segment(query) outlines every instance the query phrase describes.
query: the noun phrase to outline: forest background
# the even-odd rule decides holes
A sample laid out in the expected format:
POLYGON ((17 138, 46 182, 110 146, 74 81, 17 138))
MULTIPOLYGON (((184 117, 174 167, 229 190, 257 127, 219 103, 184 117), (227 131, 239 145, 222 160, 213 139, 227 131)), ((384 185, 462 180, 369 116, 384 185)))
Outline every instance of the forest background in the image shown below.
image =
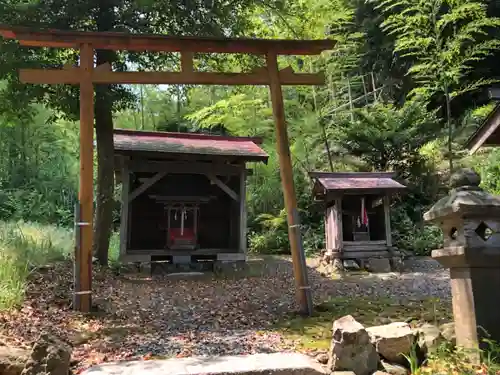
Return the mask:
MULTIPOLYGON (((464 143, 494 107, 484 91, 500 79, 500 53, 499 32, 500 2, 460 0, 280 0, 194 0, 190 1, 108 0, 73 1, 65 0, 7 0, 0 3, 0 23, 66 29, 176 34, 310 39, 329 38, 337 41, 335 49, 317 57, 282 58, 279 65, 289 65, 299 72, 325 70, 327 85, 320 87, 284 87, 285 105, 305 249, 310 254, 323 248, 324 236, 322 213, 312 200, 308 171, 393 171, 409 188, 392 202, 392 226, 396 247, 426 255, 443 241, 439 230, 422 222, 422 214, 446 192, 450 171, 465 166, 475 168, 482 175, 482 186, 494 194, 500 194, 500 149, 482 150, 472 157, 464 149, 464 143)), ((96 86, 96 226, 95 249, 101 263, 107 262, 110 237, 112 255, 118 226, 120 186, 113 179, 112 128, 167 131, 199 132, 261 137, 270 156, 268 165, 256 165, 248 183, 249 248, 256 253, 288 253, 289 247, 268 89, 264 87, 141 86, 100 86, 96 86)), ((31 86, 18 83, 17 70, 21 67, 60 67, 69 62, 77 62, 76 52, 48 49, 21 48, 14 42, 2 40, 0 44, 0 222, 29 222, 71 228, 78 189, 78 88, 67 86, 31 86)), ((129 54, 97 51, 97 63, 110 62, 116 70, 176 69, 180 58, 172 54, 129 54)), ((258 66, 260 61, 244 56, 212 55, 197 56, 196 65, 199 70, 242 71, 258 66)))

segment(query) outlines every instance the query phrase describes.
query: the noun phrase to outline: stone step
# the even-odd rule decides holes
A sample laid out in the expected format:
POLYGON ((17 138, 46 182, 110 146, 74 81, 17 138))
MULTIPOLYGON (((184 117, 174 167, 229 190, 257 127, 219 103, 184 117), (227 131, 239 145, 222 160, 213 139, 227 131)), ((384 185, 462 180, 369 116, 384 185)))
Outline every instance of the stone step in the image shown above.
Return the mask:
POLYGON ((265 375, 269 374, 278 375, 325 375, 326 373, 321 366, 313 359, 305 355, 296 353, 273 353, 271 354, 261 354, 238 356, 204 357, 174 358, 163 360, 132 361, 126 362, 109 363, 95 366, 83 371, 80 375, 196 375, 224 375, 228 374, 247 375, 265 375))

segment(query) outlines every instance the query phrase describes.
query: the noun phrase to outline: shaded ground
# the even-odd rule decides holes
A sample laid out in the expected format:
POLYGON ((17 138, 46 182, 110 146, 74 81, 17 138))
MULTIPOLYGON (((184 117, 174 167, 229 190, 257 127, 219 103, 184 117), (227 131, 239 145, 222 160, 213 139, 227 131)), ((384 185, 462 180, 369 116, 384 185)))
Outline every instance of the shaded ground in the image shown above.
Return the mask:
POLYGON ((430 321, 447 319, 449 291, 447 272, 424 260, 412 265, 413 273, 373 275, 366 273, 351 274, 344 277, 323 277, 314 267, 314 261, 310 261, 309 275, 318 312, 314 318, 303 319, 290 313, 295 310, 293 274, 291 264, 287 258, 254 259, 246 276, 241 278, 224 278, 206 277, 194 279, 148 278, 135 274, 117 276, 109 271, 96 271, 94 277, 94 302, 100 307, 97 312, 84 316, 71 311, 72 264, 59 264, 49 269, 33 273, 26 301, 19 310, 8 313, 0 313, 0 341, 29 346, 44 328, 60 335, 74 345, 74 356, 80 368, 99 362, 143 356, 178 356, 257 353, 265 352, 320 349, 329 342, 329 328, 334 318, 350 313, 368 325, 413 317, 430 321))

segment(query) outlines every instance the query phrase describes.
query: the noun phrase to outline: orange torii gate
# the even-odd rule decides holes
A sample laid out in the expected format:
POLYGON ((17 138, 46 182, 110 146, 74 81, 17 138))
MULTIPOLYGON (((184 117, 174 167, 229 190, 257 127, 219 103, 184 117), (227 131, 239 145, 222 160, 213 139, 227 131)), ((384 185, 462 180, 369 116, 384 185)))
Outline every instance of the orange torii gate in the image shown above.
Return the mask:
POLYGON ((289 235, 297 293, 297 299, 302 312, 310 314, 312 310, 312 300, 307 274, 300 230, 300 222, 298 213, 281 85, 321 85, 325 83, 323 74, 296 74, 291 67, 279 70, 277 55, 318 55, 323 51, 332 49, 335 43, 331 40, 271 40, 255 39, 180 37, 110 32, 88 32, 53 30, 37 30, 28 28, 0 25, 0 35, 5 38, 18 40, 21 45, 31 47, 73 48, 80 51, 79 66, 65 66, 61 69, 20 69, 20 80, 25 83, 40 84, 74 84, 80 86, 80 180, 79 199, 81 210, 81 246, 75 257, 78 272, 75 276, 75 292, 80 298, 75 299, 77 310, 88 312, 91 307, 91 293, 93 198, 93 160, 94 84, 189 84, 212 85, 266 85, 270 87, 282 184, 289 228, 289 235), (113 72, 109 63, 94 67, 94 53, 96 49, 160 52, 178 52, 181 56, 181 70, 177 72, 113 72), (196 72, 193 67, 193 53, 236 53, 266 56, 266 65, 247 73, 196 72))

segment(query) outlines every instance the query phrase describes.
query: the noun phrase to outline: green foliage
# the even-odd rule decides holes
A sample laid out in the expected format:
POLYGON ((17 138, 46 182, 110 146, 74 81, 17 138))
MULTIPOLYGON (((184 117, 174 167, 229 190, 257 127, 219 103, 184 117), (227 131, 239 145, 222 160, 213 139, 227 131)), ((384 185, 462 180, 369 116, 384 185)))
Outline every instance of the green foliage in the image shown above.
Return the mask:
POLYGON ((387 16, 382 25, 383 29, 390 35, 396 35, 394 52, 410 58, 415 63, 409 68, 408 73, 414 76, 418 85, 412 93, 428 96, 438 93, 444 94, 447 89, 452 97, 471 90, 489 83, 488 79, 471 82, 467 82, 466 78, 477 62, 492 54, 500 45, 499 41, 488 36, 488 30, 500 26, 500 19, 488 17, 486 4, 480 1, 460 0, 422 0, 418 1, 404 0, 381 0, 379 5, 387 16))
POLYGON ((277 215, 266 213, 260 214, 255 218, 254 226, 258 227, 258 232, 254 232, 250 234, 249 239, 250 251, 258 253, 285 254, 289 253, 289 248, 286 211, 282 208, 277 215))
POLYGON ((29 274, 39 266, 44 266, 58 260, 67 258, 73 249, 72 232, 67 229, 53 226, 46 226, 34 223, 19 222, 15 223, 0 222, 0 310, 11 308, 22 302, 29 274))
POLYGON ((488 153, 487 157, 482 160, 477 169, 481 176, 481 187, 482 187, 491 193, 496 195, 500 195, 500 149, 495 149, 488 153))
POLYGON ((60 120, 54 121, 53 112, 40 105, 31 105, 22 117, 16 117, 8 112, 0 115, 0 220, 31 220, 43 223, 57 223, 67 225, 72 223, 73 209, 76 198, 77 174, 77 151, 73 145, 78 142, 78 134, 73 123, 60 120))
POLYGON ((500 42, 489 32, 500 26, 500 18, 489 17, 487 13, 487 5, 480 1, 460 0, 421 0, 417 1, 405 0, 380 0, 378 7, 382 9, 386 17, 382 25, 383 30, 395 37, 394 53, 408 59, 412 62, 407 71, 415 80, 411 96, 422 97, 429 101, 436 100, 440 103, 445 103, 443 113, 446 113, 446 126, 448 130, 448 148, 449 172, 453 171, 454 151, 453 141, 455 134, 451 109, 453 99, 465 93, 475 90, 496 81, 489 78, 475 78, 470 75, 477 64, 500 49, 500 42))
POLYGON ((336 123, 337 127, 331 130, 332 136, 339 145, 343 145, 343 152, 356 156, 367 163, 370 169, 382 171, 392 170, 399 173, 404 179, 412 175, 417 175, 425 162, 419 150, 426 144, 435 138, 438 121, 434 114, 428 112, 422 102, 416 101, 410 101, 401 108, 397 108, 391 105, 378 104, 372 107, 367 107, 353 111, 353 118, 345 118, 340 122, 336 123))
POLYGON ((432 225, 422 225, 417 222, 408 215, 408 208, 401 204, 391 210, 391 227, 394 229, 392 235, 394 244, 397 248, 417 255, 430 256, 431 251, 442 247, 443 243, 443 236, 442 231, 439 227, 432 225))

